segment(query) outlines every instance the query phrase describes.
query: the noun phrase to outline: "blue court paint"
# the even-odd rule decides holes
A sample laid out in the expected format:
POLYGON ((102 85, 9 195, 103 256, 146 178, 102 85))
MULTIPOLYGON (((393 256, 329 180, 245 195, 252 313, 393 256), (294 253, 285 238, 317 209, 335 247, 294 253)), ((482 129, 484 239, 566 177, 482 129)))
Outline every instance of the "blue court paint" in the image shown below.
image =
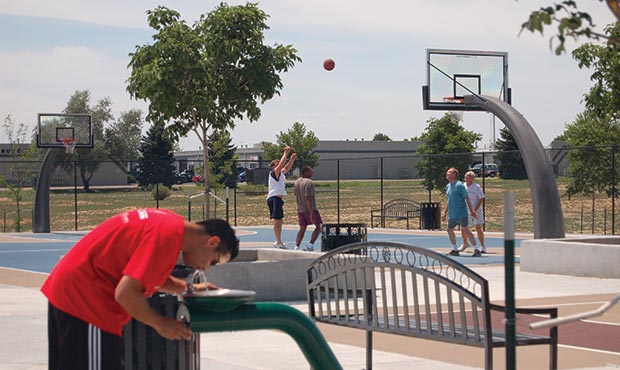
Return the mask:
MULTIPOLYGON (((45 273, 49 273, 60 258, 86 233, 61 233, 57 233, 33 234, 35 233, 21 234, 15 237, 42 239, 40 242, 6 242, 0 243, 0 267, 5 267, 45 273)), ((439 252, 447 252, 451 249, 448 236, 432 235, 411 235, 392 233, 380 233, 368 231, 368 241, 389 241, 415 245, 426 248, 431 248, 439 252)), ((504 260, 503 255, 499 254, 503 245, 503 238, 485 238, 488 253, 479 258, 469 257, 473 251, 472 246, 459 257, 452 257, 462 264, 469 265, 503 264, 504 260)), ((240 243, 265 243, 255 248, 271 248, 274 239, 273 230, 269 227, 239 227, 236 229, 251 233, 239 235, 240 243)), ((283 229, 282 238, 289 249, 294 248, 297 230, 292 229, 283 229)), ((301 247, 308 243, 311 231, 307 230, 301 247)), ((321 250, 320 236, 315 245, 316 252, 321 250)), ((520 240, 515 240, 515 247, 520 247, 520 240)), ((519 258, 515 257, 515 262, 519 263, 519 258)), ((462 239, 456 238, 459 243, 462 239)))

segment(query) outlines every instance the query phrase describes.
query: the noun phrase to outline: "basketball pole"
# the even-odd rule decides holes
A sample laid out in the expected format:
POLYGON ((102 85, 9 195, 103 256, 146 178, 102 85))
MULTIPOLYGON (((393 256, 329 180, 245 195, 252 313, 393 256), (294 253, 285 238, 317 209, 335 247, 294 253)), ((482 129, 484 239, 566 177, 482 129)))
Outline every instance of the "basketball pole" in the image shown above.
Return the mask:
POLYGON ((515 222, 514 199, 514 192, 504 192, 504 247, 505 261, 504 265, 505 269, 505 323, 506 345, 506 370, 512 370, 516 369, 516 347, 515 295, 514 260, 514 234, 515 222))

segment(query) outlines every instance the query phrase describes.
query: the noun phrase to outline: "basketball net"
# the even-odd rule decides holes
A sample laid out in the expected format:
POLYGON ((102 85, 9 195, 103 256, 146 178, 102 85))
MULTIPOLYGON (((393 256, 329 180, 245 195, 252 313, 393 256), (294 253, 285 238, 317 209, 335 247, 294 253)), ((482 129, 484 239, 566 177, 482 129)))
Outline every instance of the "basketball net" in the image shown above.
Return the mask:
POLYGON ((76 144, 76 139, 74 138, 63 138, 62 141, 62 143, 65 148, 65 150, 66 154, 70 154, 74 152, 76 144))

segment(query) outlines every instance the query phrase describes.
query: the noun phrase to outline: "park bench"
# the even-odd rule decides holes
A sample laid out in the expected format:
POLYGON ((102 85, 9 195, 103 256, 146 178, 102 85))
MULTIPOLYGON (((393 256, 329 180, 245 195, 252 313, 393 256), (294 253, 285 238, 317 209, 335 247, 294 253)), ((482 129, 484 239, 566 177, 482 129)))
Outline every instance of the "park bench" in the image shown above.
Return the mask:
MULTIPOLYGON (((307 268, 307 281, 309 316, 317 322, 361 329, 366 332, 366 370, 372 369, 372 333, 379 332, 484 348, 486 369, 493 369, 493 348, 506 346, 503 320, 506 308, 490 302, 488 281, 465 266, 448 257, 428 249, 405 244, 389 242, 364 242, 346 245, 329 252, 312 262, 307 268)), ((550 346, 549 368, 557 369, 557 329, 553 328, 546 332, 535 332, 527 327, 529 323, 540 320, 540 316, 551 318, 557 317, 557 308, 516 308, 516 346, 545 344, 550 346)))
POLYGON ((371 228, 374 228, 374 219, 379 217, 381 227, 385 227, 385 219, 406 220, 408 230, 410 225, 409 220, 416 218, 420 219, 420 204, 415 201, 407 199, 395 199, 385 203, 381 209, 371 210, 371 228))

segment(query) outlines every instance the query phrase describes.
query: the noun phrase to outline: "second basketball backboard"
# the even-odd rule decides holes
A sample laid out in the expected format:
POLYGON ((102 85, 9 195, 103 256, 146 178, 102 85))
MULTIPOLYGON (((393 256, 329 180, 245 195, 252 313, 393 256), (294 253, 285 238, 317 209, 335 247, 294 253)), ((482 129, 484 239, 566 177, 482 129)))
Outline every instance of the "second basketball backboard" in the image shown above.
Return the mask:
POLYGON ((72 140, 75 147, 93 147, 93 142, 91 116, 90 114, 71 114, 49 113, 39 113, 38 118, 37 146, 41 148, 63 148, 67 140, 72 140))
POLYGON ((486 95, 495 97, 511 103, 511 93, 508 84, 508 54, 504 52, 455 50, 439 49, 427 49, 427 61, 426 65, 427 85, 423 87, 423 99, 424 109, 431 110, 482 110, 478 108, 465 106, 463 96, 468 95, 486 95))

